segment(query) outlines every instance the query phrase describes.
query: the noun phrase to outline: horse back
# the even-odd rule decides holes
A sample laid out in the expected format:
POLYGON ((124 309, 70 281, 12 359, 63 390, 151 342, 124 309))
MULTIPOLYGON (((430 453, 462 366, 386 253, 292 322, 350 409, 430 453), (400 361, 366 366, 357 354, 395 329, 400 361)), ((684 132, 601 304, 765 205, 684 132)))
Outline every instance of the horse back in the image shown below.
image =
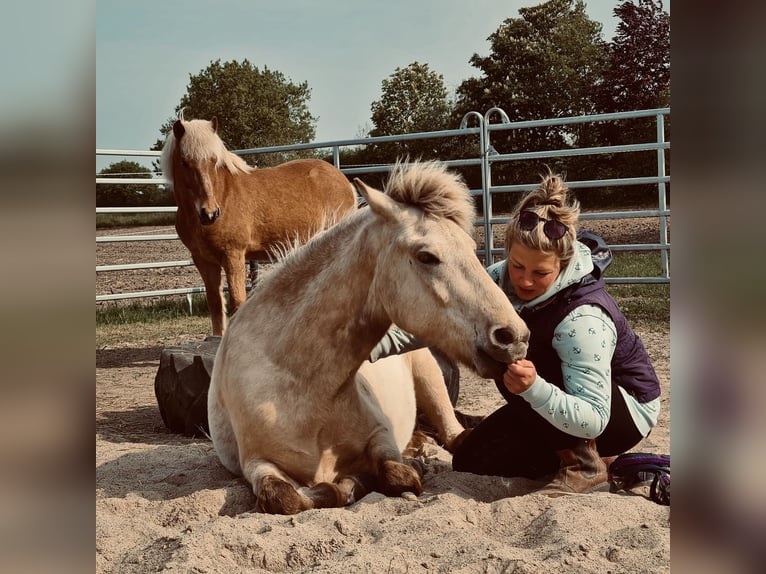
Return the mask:
POLYGON ((236 177, 242 183, 238 193, 242 205, 236 210, 248 219, 251 230, 251 248, 266 249, 277 244, 289 243, 297 239, 302 242, 356 207, 356 195, 352 185, 341 171, 323 160, 294 160, 272 168, 262 168, 236 177))
POLYGON ((246 179, 253 194, 263 200, 262 209, 273 208, 275 212, 284 207, 296 207, 303 205, 316 209, 317 208, 338 210, 344 213, 356 206, 356 196, 353 186, 342 172, 329 163, 322 160, 307 159, 290 161, 275 167, 258 169, 246 174, 242 174, 239 178, 246 179))

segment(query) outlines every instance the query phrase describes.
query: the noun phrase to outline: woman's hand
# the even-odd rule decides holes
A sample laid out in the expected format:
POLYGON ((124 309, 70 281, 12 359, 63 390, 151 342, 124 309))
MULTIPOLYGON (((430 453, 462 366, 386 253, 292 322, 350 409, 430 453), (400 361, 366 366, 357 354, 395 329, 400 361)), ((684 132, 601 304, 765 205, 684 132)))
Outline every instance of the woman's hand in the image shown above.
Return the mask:
POLYGON ((513 394, 519 394, 527 390, 534 382, 537 376, 536 368, 532 362, 526 359, 521 359, 513 363, 507 365, 507 369, 503 376, 503 381, 506 388, 513 394))

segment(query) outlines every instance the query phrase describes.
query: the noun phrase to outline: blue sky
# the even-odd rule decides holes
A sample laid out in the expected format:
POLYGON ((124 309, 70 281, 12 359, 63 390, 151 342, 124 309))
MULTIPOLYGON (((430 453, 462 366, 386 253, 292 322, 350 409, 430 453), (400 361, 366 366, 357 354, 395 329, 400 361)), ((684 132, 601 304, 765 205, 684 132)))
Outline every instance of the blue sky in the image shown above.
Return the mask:
MULTIPOLYGON (((473 54, 488 55, 490 47, 487 37, 508 17, 518 17, 518 7, 538 5, 541 1, 475 0, 384 0, 376 2, 353 0, 194 0, 132 1, 98 0, 96 4, 96 147, 110 149, 147 149, 160 137, 159 126, 172 115, 188 84, 189 76, 198 74, 213 61, 248 60, 254 65, 280 71, 295 84, 306 81, 311 89, 310 110, 317 119, 316 142, 353 138, 370 126, 370 104, 381 97, 381 82, 399 68, 416 61, 427 64, 443 76, 450 93, 465 79, 480 74, 467 62, 473 54)), ((604 0, 587 0, 588 16, 604 25, 604 39, 612 38, 617 22, 611 13, 617 2, 604 0)))

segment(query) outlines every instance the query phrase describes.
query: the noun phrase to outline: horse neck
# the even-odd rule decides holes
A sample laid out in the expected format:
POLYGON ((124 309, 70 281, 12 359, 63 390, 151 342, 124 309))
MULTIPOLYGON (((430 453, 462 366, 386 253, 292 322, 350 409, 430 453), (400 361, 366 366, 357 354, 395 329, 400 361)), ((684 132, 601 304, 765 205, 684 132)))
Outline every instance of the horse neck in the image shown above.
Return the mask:
POLYGON ((307 248, 302 249, 282 264, 286 267, 270 278, 251 306, 257 308, 260 302, 270 300, 278 309, 271 308, 267 312, 280 319, 272 342, 275 346, 270 354, 277 357, 286 352, 292 357, 292 363, 300 363, 315 380, 317 369, 337 380, 340 371, 345 375, 355 372, 391 324, 390 319, 371 294, 370 287, 374 280, 378 253, 382 252, 384 239, 374 217, 370 213, 359 212, 315 238, 307 248))

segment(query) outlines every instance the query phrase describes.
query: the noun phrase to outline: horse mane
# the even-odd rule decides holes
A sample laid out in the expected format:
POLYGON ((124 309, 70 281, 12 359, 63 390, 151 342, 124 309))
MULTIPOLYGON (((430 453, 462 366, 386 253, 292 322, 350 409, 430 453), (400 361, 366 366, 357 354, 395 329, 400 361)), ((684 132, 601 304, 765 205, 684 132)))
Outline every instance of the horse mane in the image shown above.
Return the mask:
POLYGON ((267 253, 274 267, 284 263, 285 260, 292 258, 293 254, 301 249, 306 245, 317 241, 319 235, 334 227, 351 214, 355 213, 355 210, 342 213, 337 210, 332 211, 323 211, 318 221, 312 226, 302 235, 296 235, 285 241, 279 242, 267 253))
MULTIPOLYGON (((214 130, 209 120, 181 120, 185 131, 181 143, 183 156, 193 161, 214 160, 216 169, 224 167, 232 174, 247 173, 255 169, 247 164, 244 159, 228 150, 224 143, 214 130)), ((173 178, 172 161, 172 155, 177 142, 174 134, 171 129, 163 147, 160 162, 162 171, 166 178, 172 183, 173 178)))
POLYGON ((408 165, 401 161, 397 161, 393 168, 384 188, 385 193, 397 201, 414 206, 424 211, 427 216, 450 219, 471 235, 476 214, 474 205, 463 179, 459 174, 448 171, 446 165, 437 161, 420 161, 408 165))
MULTIPOLYGON (((436 161, 421 161, 408 164, 397 161, 383 190, 396 201, 411 205, 425 212, 426 216, 450 219, 470 235, 473 231, 473 222, 476 217, 475 209, 466 185, 460 175, 449 171, 444 163, 436 161)), ((286 273, 277 280, 289 285, 297 281, 295 274, 301 275, 305 273, 304 265, 310 265, 324 259, 324 255, 333 254, 333 237, 349 226, 361 225, 365 218, 365 210, 354 210, 341 216, 326 213, 320 225, 321 230, 304 243, 297 241, 282 244, 270 254, 273 263, 261 276, 258 284, 251 295, 269 284, 276 270, 284 269, 286 273), (312 248, 318 250, 319 257, 311 253, 312 248)))

